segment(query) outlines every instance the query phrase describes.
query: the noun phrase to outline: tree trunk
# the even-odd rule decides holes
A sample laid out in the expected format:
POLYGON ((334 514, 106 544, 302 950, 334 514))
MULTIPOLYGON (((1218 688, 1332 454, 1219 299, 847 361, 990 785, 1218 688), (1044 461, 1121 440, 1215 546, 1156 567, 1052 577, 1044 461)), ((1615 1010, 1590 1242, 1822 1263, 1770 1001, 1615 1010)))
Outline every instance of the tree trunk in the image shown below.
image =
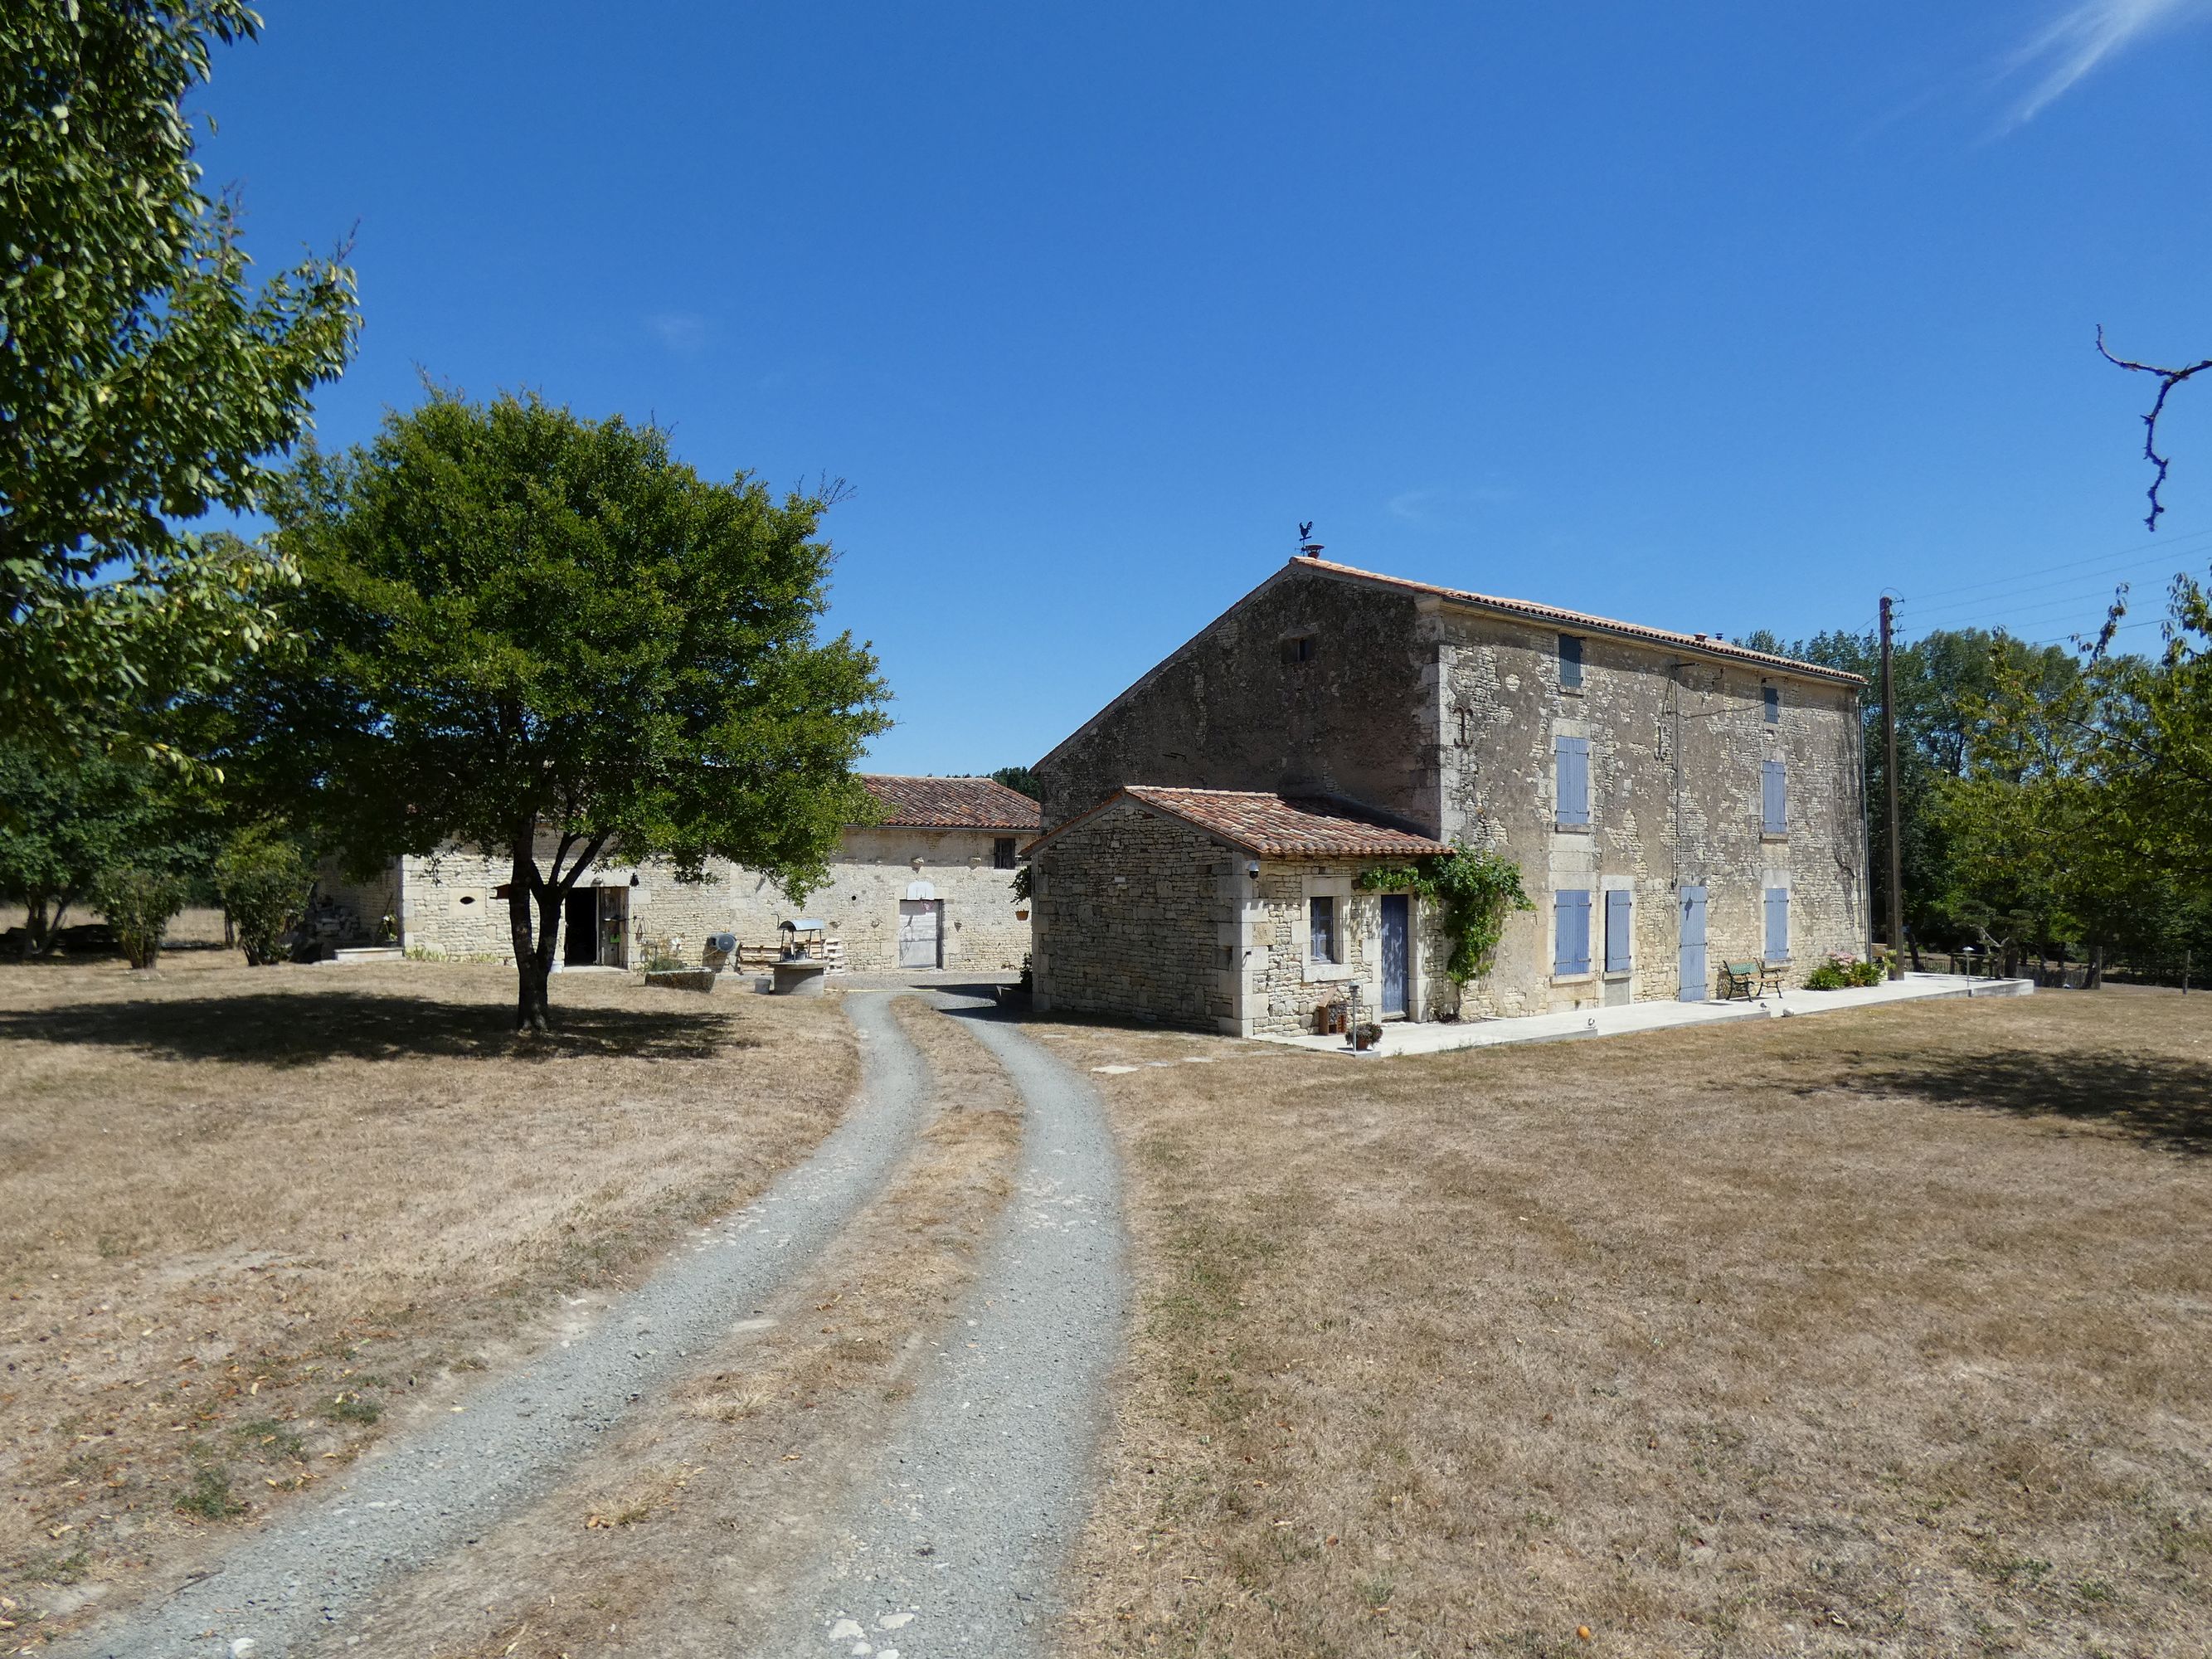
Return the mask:
POLYGON ((518 1031, 545 1032, 549 1028, 546 973, 532 939, 532 905, 535 890, 540 886, 534 860, 535 819, 519 826, 515 833, 508 896, 511 942, 518 975, 518 991, 514 1029, 518 1031))
POLYGON ((1923 970, 1917 938, 1913 930, 1908 927, 1905 930, 1912 971, 1917 974, 1923 970))
POLYGON ((31 957, 43 957, 50 948, 53 927, 48 921, 47 897, 42 891, 27 894, 24 954, 31 957))
POLYGON ((2106 955, 2101 943, 2092 945, 2089 951, 2087 971, 2085 979, 2085 988, 2090 989, 2102 989, 2106 955))

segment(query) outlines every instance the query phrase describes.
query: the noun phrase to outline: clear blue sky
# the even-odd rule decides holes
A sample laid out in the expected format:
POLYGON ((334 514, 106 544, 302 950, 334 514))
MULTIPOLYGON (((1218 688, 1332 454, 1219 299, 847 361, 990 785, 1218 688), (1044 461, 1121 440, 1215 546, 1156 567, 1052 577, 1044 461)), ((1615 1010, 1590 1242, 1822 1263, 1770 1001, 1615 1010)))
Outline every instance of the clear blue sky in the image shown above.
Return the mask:
POLYGON ((2095 0, 2093 4, 1170 6, 267 3, 264 39, 217 59, 210 176, 243 188, 251 247, 270 265, 354 227, 365 321, 359 362, 319 405, 325 442, 359 441, 428 374, 476 395, 526 386, 586 413, 657 417, 702 472, 846 477, 833 621, 875 643, 897 698, 878 769, 961 772, 1032 760, 1291 552, 1298 520, 1346 562, 1686 629, 1800 633, 1869 623, 1886 586, 1910 628, 2000 621, 2033 638, 2093 625, 2114 575, 2154 603, 2163 574, 2212 560, 2212 376, 2177 393, 2161 434, 2176 459, 2159 536, 2144 532, 2139 416, 2152 388, 2093 356, 2097 322, 2123 352, 2166 361, 2212 356, 2212 6, 2203 0, 2095 0))

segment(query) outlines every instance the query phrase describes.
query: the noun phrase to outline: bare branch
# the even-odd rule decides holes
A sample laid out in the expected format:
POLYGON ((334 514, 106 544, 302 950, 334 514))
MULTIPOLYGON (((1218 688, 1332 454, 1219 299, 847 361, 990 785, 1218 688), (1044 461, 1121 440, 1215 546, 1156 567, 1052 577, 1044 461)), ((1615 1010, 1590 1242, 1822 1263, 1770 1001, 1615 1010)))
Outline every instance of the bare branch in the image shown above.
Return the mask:
POLYGON ((2146 520, 2147 527, 2155 532, 2158 520, 2164 511, 2159 495, 2167 474, 2169 458, 2161 455, 2155 447, 2157 423, 2172 389, 2201 372, 2212 369, 2212 358, 2178 368, 2117 358, 2105 344, 2102 326, 2097 325, 2096 349, 2107 362, 2129 371, 2148 374, 2156 378, 2160 385, 2151 410, 2142 418, 2147 428, 2143 454, 2156 470, 2147 495, 2151 507, 2146 520))

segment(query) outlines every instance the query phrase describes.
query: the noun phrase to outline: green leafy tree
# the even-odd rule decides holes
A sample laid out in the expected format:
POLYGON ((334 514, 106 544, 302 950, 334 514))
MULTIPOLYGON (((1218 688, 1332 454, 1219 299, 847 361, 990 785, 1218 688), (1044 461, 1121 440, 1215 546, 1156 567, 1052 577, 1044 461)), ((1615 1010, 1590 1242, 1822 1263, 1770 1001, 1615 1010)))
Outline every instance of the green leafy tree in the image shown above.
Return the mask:
POLYGON ((238 941, 250 966, 269 965, 286 960, 285 937, 300 918, 314 881, 313 871, 297 843, 277 830, 257 824, 234 834, 213 862, 212 880, 225 911, 235 925, 238 941))
POLYGON ((479 404, 436 392, 418 410, 390 417, 374 444, 336 459, 309 450, 272 501, 282 546, 302 576, 284 617, 304 646, 264 656, 236 701, 258 785, 361 864, 461 842, 507 860, 518 1030, 546 1028, 548 982, 566 896, 602 854, 669 857, 691 878, 716 854, 769 874, 798 900, 822 881, 841 826, 873 811, 851 769, 866 739, 886 726, 874 659, 848 636, 817 638, 833 553, 816 533, 835 489, 775 497, 749 475, 713 483, 670 457, 664 433, 618 420, 589 421, 530 397, 479 404))
POLYGON ((998 769, 989 775, 993 780, 1016 792, 1038 800, 1042 800, 1042 784, 1030 767, 1016 765, 998 769))
POLYGON ((16 743, 0 741, 0 896, 25 906, 25 950, 33 956, 46 954, 73 909, 86 902, 102 872, 135 860, 186 875, 202 860, 204 829, 192 804, 179 798, 178 781, 128 757, 89 753, 57 757, 16 743))
MULTIPOLYGON (((356 327, 352 273, 334 259, 313 259, 253 284, 234 204, 205 193, 182 100, 209 76, 210 46, 251 38, 258 19, 237 0, 15 0, 0 15, 0 733, 58 752, 108 739, 139 710, 219 681, 272 634, 271 587, 285 573, 234 537, 198 537, 178 528, 216 507, 246 512, 259 506, 268 464, 305 429, 311 391, 342 371, 356 327)), ((147 749, 171 752, 158 734, 147 749)))

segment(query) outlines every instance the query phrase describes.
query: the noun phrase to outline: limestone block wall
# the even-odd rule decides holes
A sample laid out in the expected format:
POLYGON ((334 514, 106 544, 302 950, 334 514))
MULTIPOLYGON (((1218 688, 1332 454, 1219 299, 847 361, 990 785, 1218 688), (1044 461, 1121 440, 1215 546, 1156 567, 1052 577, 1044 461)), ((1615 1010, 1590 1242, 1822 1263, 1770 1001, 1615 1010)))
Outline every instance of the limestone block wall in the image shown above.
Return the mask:
POLYGON ((1079 815, 1129 783, 1339 795, 1427 826, 1435 812, 1435 756, 1416 719, 1433 664, 1434 650, 1419 636, 1416 601, 1408 595, 1346 582, 1294 566, 1285 569, 1179 648, 1038 764, 1047 829, 1079 815))
MULTIPOLYGON (((1311 1033, 1316 1008, 1356 982, 1362 1006, 1370 1018, 1381 1006, 1381 895, 1358 890, 1357 879, 1368 865, 1352 861, 1267 862, 1261 863, 1258 882, 1239 877, 1252 893, 1247 905, 1251 918, 1241 1035, 1311 1033), (1341 963, 1314 963, 1308 933, 1310 898, 1324 895, 1334 898, 1341 963)), ((1439 929, 1435 908, 1411 897, 1412 949, 1409 1017, 1431 1021, 1456 1012, 1458 994, 1443 971, 1449 957, 1449 942, 1439 929)))
POLYGON ((1585 635, 1581 686, 1561 685, 1558 632, 1435 606, 1424 620, 1438 660, 1431 723, 1437 732, 1443 834, 1498 850, 1517 862, 1536 911, 1510 919, 1492 974, 1468 988, 1468 1012, 1510 1015, 1679 994, 1680 890, 1706 888, 1708 985, 1720 961, 1764 954, 1765 891, 1789 891, 1790 958, 1800 972, 1830 951, 1863 953, 1867 925, 1858 713, 1853 687, 1674 655, 1662 647, 1585 635), (1553 895, 1567 889, 1593 893, 1593 973, 1568 979, 1553 975, 1553 895), (1556 740, 1579 738, 1589 745, 1588 825, 1558 825, 1556 740), (1632 964, 1627 975, 1608 977, 1601 969, 1601 893, 1611 887, 1632 894, 1632 964), (1784 766, 1787 833, 1771 836, 1763 828, 1762 762, 1784 766), (1778 696, 1778 722, 1765 720, 1767 689, 1778 696))
POLYGON ((1038 853, 1035 863, 1034 1005, 1038 1010, 1109 1014, 1212 1030, 1235 1020, 1233 944, 1224 943, 1222 931, 1239 920, 1222 892, 1231 850, 1181 822, 1127 803, 1074 825, 1038 853))
MULTIPOLYGON (((696 960, 708 935, 734 933, 742 945, 776 944, 780 922, 804 915, 821 920, 842 942, 847 965, 859 972, 896 969, 899 906, 910 891, 943 902, 945 966, 981 971, 1018 970, 1029 950, 1030 927, 1012 896, 1015 872, 993 867, 996 831, 857 829, 847 830, 828 884, 798 906, 763 875, 723 860, 709 860, 702 882, 684 882, 666 862, 605 863, 588 872, 582 884, 626 890, 630 964, 641 963, 646 946, 678 938, 686 960, 696 960)), ((395 873, 405 944, 454 957, 512 958, 508 906, 494 891, 509 878, 510 863, 463 848, 404 860, 395 873)))

